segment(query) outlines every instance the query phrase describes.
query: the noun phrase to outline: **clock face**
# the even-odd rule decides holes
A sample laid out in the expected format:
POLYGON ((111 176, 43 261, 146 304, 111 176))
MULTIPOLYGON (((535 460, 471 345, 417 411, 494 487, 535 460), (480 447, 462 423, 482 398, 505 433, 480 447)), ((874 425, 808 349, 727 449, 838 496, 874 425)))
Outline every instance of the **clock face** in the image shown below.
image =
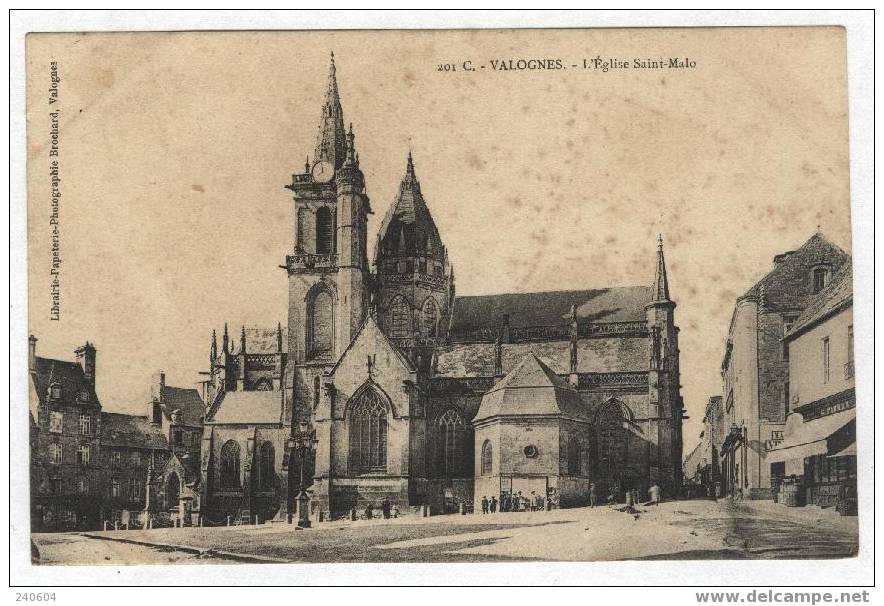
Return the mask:
POLYGON ((315 181, 320 182, 328 182, 334 177, 334 170, 331 163, 323 160, 316 163, 312 169, 312 175, 315 181))

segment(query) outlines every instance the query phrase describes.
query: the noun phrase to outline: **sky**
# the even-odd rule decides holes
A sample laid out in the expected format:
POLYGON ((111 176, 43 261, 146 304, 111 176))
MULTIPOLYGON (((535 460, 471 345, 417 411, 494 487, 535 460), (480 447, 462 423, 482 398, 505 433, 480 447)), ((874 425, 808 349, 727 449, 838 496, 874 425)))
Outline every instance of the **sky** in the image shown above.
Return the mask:
POLYGON ((690 419, 684 425, 686 454, 697 441, 706 399, 722 389, 719 369, 734 300, 771 269, 774 255, 800 246, 818 229, 842 248, 850 250, 845 33, 839 28, 655 30, 524 30, 389 32, 294 32, 59 34, 28 35, 29 330, 38 337, 38 355, 67 359, 87 339, 98 348, 98 392, 105 410, 146 413, 150 376, 162 368, 170 385, 193 386, 206 368, 212 329, 285 325, 287 309, 286 273, 278 267, 294 244, 291 193, 283 187, 312 154, 326 85, 329 51, 334 50, 345 121, 352 122, 373 211, 368 227, 371 244, 403 176, 409 148, 426 199, 454 265, 459 295, 651 284, 658 233, 662 233, 680 337, 683 394, 690 419), (50 320, 49 112, 59 110, 61 320, 50 320), (581 69, 584 58, 651 59, 685 57, 697 65, 688 69, 581 69), (561 58, 563 70, 494 70, 491 61, 561 58), (55 60, 61 81, 57 103, 49 104, 50 62, 55 60), (477 71, 462 70, 467 59, 477 71))

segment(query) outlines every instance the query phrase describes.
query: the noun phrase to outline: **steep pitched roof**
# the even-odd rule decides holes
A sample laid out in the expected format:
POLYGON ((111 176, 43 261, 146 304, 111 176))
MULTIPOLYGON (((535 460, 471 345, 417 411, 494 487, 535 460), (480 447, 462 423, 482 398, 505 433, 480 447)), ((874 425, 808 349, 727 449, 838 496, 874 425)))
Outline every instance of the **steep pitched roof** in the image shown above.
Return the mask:
POLYGON ((815 296, 791 326, 786 338, 794 337, 805 329, 815 324, 820 320, 826 317, 831 313, 845 305, 852 303, 853 293, 852 270, 852 261, 848 260, 841 268, 826 287, 815 296))
POLYGON ((816 233, 798 249, 777 256, 776 266, 743 295, 757 297, 763 292, 766 305, 774 309, 802 310, 815 298, 812 288, 812 274, 814 266, 827 265, 836 273, 849 259, 849 255, 837 246, 829 241, 820 233, 816 233))
POLYGON ((503 318, 507 317, 510 328, 537 326, 561 326, 570 321, 572 304, 576 306, 578 320, 593 322, 615 322, 646 321, 645 305, 651 302, 653 294, 650 286, 632 286, 566 291, 555 291, 531 293, 516 293, 476 296, 458 296, 454 302, 449 335, 452 341, 467 341, 476 339, 480 331, 497 330, 503 318))
POLYGON ((205 405, 198 391, 193 388, 184 388, 165 386, 163 393, 163 400, 162 409, 167 418, 171 419, 173 414, 176 410, 180 411, 182 424, 193 426, 201 426, 205 415, 205 405))
POLYGON ((104 445, 118 446, 134 448, 168 449, 168 442, 160 427, 151 423, 147 417, 142 416, 105 412, 101 412, 101 423, 100 442, 104 445))
POLYGON ((58 384, 61 388, 62 401, 72 403, 76 401, 82 407, 100 407, 99 401, 90 383, 83 372, 82 368, 78 363, 40 357, 36 357, 34 370, 31 374, 37 395, 42 402, 47 396, 50 385, 58 384), (80 399, 81 394, 85 394, 89 398, 86 400, 80 399))
POLYGON ((422 195, 419 182, 416 177, 411 153, 409 152, 405 176, 402 179, 396 201, 388 210, 380 227, 376 252, 376 257, 379 263, 384 257, 417 256, 425 256, 440 260, 445 260, 445 250, 436 225, 422 195))
POLYGON ((207 424, 276 424, 281 423, 282 415, 282 403, 281 392, 277 390, 267 391, 231 391, 223 393, 221 400, 217 402, 211 415, 206 421, 207 424))
POLYGON ((342 108, 340 100, 336 78, 336 69, 333 52, 331 54, 325 101, 323 106, 314 155, 314 161, 326 160, 332 163, 335 169, 340 168, 344 162, 346 154, 346 143, 342 108))
POLYGON ((507 375, 484 395, 474 422, 500 416, 561 416, 581 420, 588 420, 578 393, 572 386, 558 376, 545 364, 533 354, 529 354, 507 375))

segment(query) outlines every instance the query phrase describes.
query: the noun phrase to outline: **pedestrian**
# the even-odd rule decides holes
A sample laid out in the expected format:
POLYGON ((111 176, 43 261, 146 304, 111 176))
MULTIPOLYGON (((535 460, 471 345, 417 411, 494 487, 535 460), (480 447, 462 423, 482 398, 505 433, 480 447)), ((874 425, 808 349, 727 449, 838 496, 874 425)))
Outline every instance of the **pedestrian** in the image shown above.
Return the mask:
POLYGON ((522 503, 523 497, 521 491, 518 492, 515 498, 515 503, 512 511, 518 512, 522 510, 523 502, 522 503))
POLYGON ((660 486, 655 482, 650 488, 650 501, 655 505, 659 505, 661 501, 661 490, 660 486))
POLYGON ((481 504, 482 514, 486 514, 489 513, 489 501, 487 497, 488 496, 483 496, 481 502, 481 504))
POLYGON ((531 491, 531 495, 529 503, 531 512, 536 511, 537 511, 536 500, 536 493, 535 491, 531 491))
POLYGON ((496 512, 498 503, 496 496, 492 496, 490 501, 489 504, 489 510, 492 514, 496 512))
POLYGON ((394 505, 392 509, 392 514, 394 518, 398 518, 399 516, 400 511, 398 507, 398 505, 394 505))
POLYGON ((382 513, 384 519, 390 519, 391 515, 391 504, 389 500, 385 497, 382 503, 382 513))
POLYGON ((535 496, 535 506, 536 510, 541 511, 545 510, 544 509, 544 504, 545 500, 543 496, 539 494, 535 496))
POLYGON ((372 519, 373 515, 373 509, 371 503, 366 504, 365 513, 365 519, 369 519, 368 520, 372 519))
POLYGON ((589 505, 592 509, 596 506, 597 502, 597 496, 596 487, 595 483, 591 483, 589 489, 589 505))

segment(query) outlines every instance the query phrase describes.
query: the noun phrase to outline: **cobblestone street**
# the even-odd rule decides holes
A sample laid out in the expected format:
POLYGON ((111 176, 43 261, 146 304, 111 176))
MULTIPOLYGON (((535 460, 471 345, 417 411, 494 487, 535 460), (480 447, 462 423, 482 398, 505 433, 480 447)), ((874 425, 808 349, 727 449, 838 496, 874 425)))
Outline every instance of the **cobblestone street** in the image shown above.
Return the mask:
POLYGON ((789 508, 769 502, 696 501, 667 502, 658 507, 640 506, 634 516, 609 507, 572 509, 532 513, 514 513, 325 523, 308 530, 296 530, 294 526, 269 524, 253 527, 194 528, 66 534, 33 535, 43 563, 50 564, 70 563, 120 565, 136 563, 333 562, 440 562, 547 560, 595 561, 625 559, 807 559, 851 557, 857 550, 857 520, 816 508, 789 508))

